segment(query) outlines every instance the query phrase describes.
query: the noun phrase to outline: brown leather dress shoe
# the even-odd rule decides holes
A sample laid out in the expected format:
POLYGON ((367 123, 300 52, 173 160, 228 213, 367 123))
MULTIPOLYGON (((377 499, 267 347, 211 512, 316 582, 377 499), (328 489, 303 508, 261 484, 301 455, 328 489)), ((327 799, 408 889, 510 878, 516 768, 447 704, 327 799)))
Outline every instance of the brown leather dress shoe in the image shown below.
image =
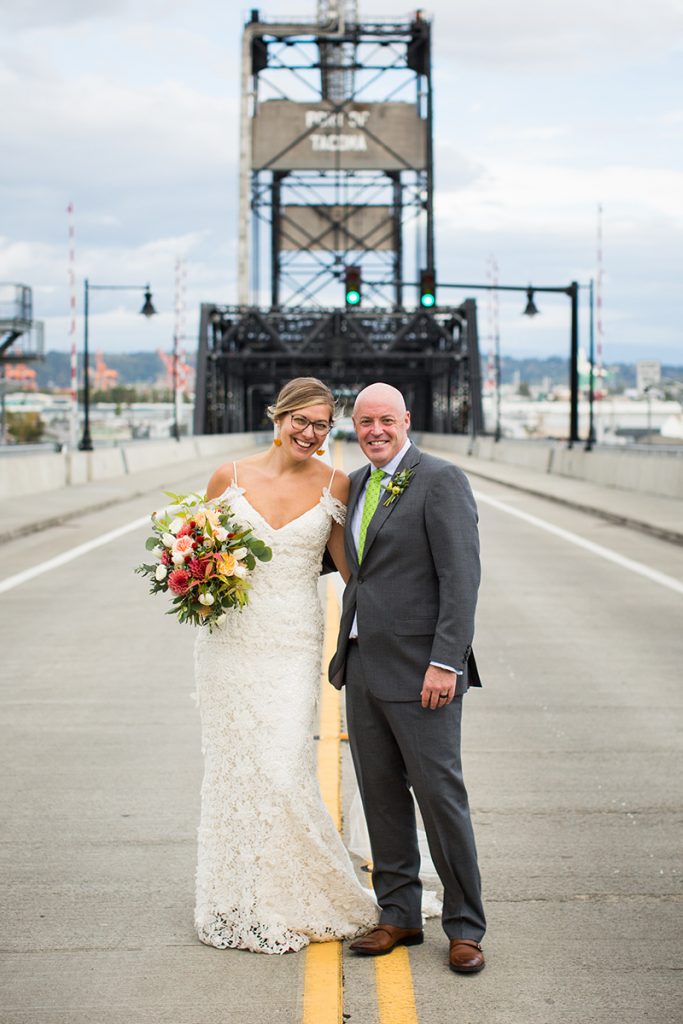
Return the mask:
POLYGON ((468 939, 450 939, 449 964, 451 970, 460 973, 474 973, 482 970, 485 965, 485 960, 482 947, 477 941, 468 939))
POLYGON ((402 928, 388 924, 379 924, 366 935, 352 942, 349 948, 357 954, 367 956, 380 956, 390 953, 396 946, 401 945, 409 946, 422 944, 424 939, 423 929, 410 929, 402 928))

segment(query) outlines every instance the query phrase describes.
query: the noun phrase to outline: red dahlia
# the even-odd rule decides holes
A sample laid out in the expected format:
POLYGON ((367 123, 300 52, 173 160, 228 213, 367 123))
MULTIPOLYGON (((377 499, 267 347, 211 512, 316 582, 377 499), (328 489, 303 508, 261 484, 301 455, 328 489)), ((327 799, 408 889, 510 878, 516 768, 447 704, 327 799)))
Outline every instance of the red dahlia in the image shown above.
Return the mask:
POLYGON ((204 580, 207 566, 211 564, 212 559, 208 557, 201 558, 192 558, 187 565, 187 568, 194 579, 204 580))
POLYGON ((175 593, 182 596, 188 592, 192 578, 190 573, 184 569, 176 569, 168 576, 168 584, 170 589, 175 593))

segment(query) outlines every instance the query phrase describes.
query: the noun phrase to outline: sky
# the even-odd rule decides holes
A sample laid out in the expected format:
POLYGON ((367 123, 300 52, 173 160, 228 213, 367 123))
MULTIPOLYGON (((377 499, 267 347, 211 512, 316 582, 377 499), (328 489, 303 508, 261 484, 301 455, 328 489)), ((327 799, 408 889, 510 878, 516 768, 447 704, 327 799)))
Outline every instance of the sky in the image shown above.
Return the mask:
MULTIPOLYGON (((551 0, 435 1, 423 8, 434 24, 434 53, 437 275, 440 281, 487 283, 490 258, 496 260, 500 284, 563 286, 575 279, 583 286, 597 277, 598 206, 602 206, 602 347, 605 362, 654 359, 683 366, 683 0, 551 0)), ((0 163, 0 281, 25 283, 33 289, 35 317, 45 322, 46 349, 69 349, 68 203, 75 208, 77 301, 82 309, 83 278, 101 284, 151 285, 159 315, 148 321, 138 315, 143 291, 90 293, 90 346, 107 351, 170 349, 173 335, 175 262, 182 258, 186 268, 186 349, 195 347, 200 302, 236 303, 240 35, 252 6, 221 0, 0 0, 0 94, 3 98, 3 157, 0 163)), ((513 293, 500 299, 500 343, 503 356, 567 356, 569 347, 569 300, 563 295, 538 296, 539 317, 523 318, 524 296, 513 293)), ((259 8, 266 17, 315 14, 315 0, 263 0, 259 8)), ((411 14, 415 7, 397 8, 396 0, 361 0, 362 16, 411 14)), ((481 345, 486 349, 491 332, 486 293, 470 293, 479 300, 481 345)), ((581 347, 588 345, 588 287, 581 287, 581 347)), ((78 315, 78 345, 82 344, 82 317, 78 315)))

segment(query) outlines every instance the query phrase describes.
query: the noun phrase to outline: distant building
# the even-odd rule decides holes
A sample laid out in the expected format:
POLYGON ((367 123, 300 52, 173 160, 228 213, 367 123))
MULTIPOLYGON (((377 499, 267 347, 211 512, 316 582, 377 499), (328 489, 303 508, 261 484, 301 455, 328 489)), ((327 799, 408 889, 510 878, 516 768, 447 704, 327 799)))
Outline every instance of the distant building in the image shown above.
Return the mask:
POLYGON ((661 362, 654 360, 642 360, 636 362, 636 386, 639 394, 644 394, 649 387, 655 387, 661 382, 661 362))

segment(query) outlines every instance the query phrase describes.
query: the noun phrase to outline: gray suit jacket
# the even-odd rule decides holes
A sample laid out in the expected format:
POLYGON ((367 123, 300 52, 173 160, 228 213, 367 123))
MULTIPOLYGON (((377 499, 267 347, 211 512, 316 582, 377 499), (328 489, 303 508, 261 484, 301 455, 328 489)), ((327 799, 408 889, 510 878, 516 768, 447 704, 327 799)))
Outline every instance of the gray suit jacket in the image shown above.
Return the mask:
POLYGON ((369 472, 369 467, 352 473, 344 544, 351 575, 345 590, 337 650, 329 666, 329 679, 339 690, 344 684, 347 645, 354 614, 358 614, 359 650, 369 688, 380 699, 399 701, 419 700, 424 673, 431 660, 460 669, 456 693, 463 693, 468 687, 481 685, 472 649, 475 612, 480 576, 479 548, 476 505, 466 475, 450 462, 423 453, 411 444, 398 469, 412 468, 415 473, 406 489, 387 508, 383 492, 367 531, 363 559, 360 567, 350 527, 353 511, 369 472))

